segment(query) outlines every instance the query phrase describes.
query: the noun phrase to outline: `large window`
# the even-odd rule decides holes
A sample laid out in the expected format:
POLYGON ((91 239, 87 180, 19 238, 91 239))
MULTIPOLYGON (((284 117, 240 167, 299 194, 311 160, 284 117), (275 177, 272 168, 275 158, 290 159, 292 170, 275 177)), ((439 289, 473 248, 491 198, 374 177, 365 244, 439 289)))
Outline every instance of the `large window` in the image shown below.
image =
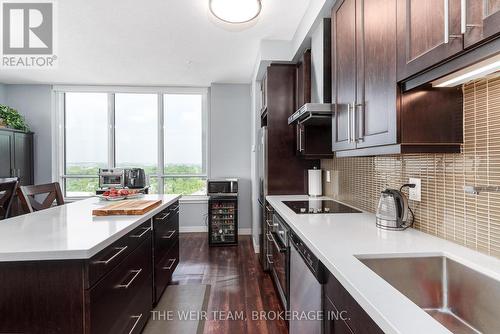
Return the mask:
POLYGON ((164 173, 166 176, 164 187, 164 193, 174 193, 185 192, 195 194, 201 194, 206 193, 206 180, 198 175, 206 175, 206 165, 204 164, 203 133, 202 95, 164 94, 164 108, 165 112, 164 123, 165 134, 164 138, 165 156, 164 173))
POLYGON ((98 183, 97 173, 99 168, 108 166, 108 153, 107 149, 108 139, 108 99, 107 94, 97 93, 67 93, 65 97, 65 127, 66 131, 64 172, 66 176, 64 186, 66 192, 66 196, 71 196, 75 197, 88 196, 95 193, 98 183))
POLYGON ((60 106, 58 115, 64 125, 59 137, 60 141, 59 146, 63 153, 59 154, 60 166, 58 176, 61 180, 66 197, 81 197, 93 195, 98 186, 98 169, 108 167, 139 167, 145 170, 151 193, 177 193, 185 195, 206 194, 207 165, 206 158, 207 143, 206 90, 202 89, 186 91, 178 90, 171 92, 88 92, 66 91, 56 89, 56 96, 60 106))

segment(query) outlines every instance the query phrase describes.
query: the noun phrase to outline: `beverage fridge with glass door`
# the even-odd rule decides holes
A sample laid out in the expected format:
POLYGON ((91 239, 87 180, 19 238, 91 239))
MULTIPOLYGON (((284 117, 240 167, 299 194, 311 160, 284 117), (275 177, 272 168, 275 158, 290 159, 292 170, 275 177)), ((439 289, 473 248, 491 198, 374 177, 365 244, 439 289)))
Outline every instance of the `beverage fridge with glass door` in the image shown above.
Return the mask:
POLYGON ((238 239, 238 188, 236 179, 221 179, 217 180, 209 180, 208 185, 209 198, 208 219, 208 226, 209 246, 224 246, 237 245, 238 239))

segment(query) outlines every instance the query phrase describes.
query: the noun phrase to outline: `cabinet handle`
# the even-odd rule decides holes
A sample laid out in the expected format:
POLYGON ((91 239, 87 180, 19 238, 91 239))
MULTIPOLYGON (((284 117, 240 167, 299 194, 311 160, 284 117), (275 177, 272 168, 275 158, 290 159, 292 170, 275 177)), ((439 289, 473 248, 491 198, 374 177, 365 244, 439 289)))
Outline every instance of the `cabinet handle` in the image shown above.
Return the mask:
POLYGON ((169 239, 175 234, 176 230, 172 230, 174 231, 169 231, 170 233, 167 237, 167 235, 162 236, 163 239, 169 239))
POLYGON ((268 254, 266 254, 266 257, 269 264, 273 264, 273 261, 270 260, 270 255, 268 254))
POLYGON ((170 216, 170 212, 166 213, 164 213, 163 216, 159 217, 155 217, 155 220, 163 220, 169 217, 170 216))
POLYGON ((141 314, 137 316, 131 316, 132 319, 136 319, 136 321, 135 321, 133 326, 129 332, 129 334, 132 334, 134 331, 136 327, 140 321, 143 315, 141 314))
POLYGON ((347 104, 347 108, 348 124, 348 143, 351 143, 352 141, 352 137, 351 130, 352 126, 351 119, 351 105, 349 104, 347 104))
POLYGON ((268 226, 268 227, 273 228, 273 227, 277 227, 278 225, 277 223, 273 223, 272 220, 266 220, 266 222, 268 226))
MULTIPOLYGON (((449 30, 449 0, 444 0, 444 44, 448 44, 450 39, 454 39, 461 38, 464 36, 462 35, 450 35, 449 30)), ((462 29, 463 19, 463 14, 460 15, 462 15, 461 20, 461 31, 462 29)))
POLYGON ((352 120, 353 118, 352 124, 352 128, 353 142, 357 143, 357 124, 358 126, 357 117, 356 102, 354 101, 353 100, 351 109, 353 114, 352 120))
POLYGON ((176 261, 176 259, 169 259, 169 263, 170 262, 172 263, 167 267, 163 267, 164 270, 170 270, 172 268, 176 261))
MULTIPOLYGON (((360 103, 355 105, 355 114, 357 111, 357 107, 361 108, 361 116, 359 122, 361 125, 360 135, 359 133, 356 139, 357 141, 358 142, 362 142, 364 141, 365 131, 365 107, 364 103, 360 103)), ((356 129, 360 130, 359 129, 359 124, 356 124, 356 129)))
POLYGON ((115 250, 119 250, 115 254, 108 259, 106 260, 99 260, 93 262, 96 264, 103 264, 107 265, 108 264, 112 261, 128 248, 128 246, 123 246, 125 247, 115 247, 115 250))
POLYGON ((116 285, 116 288, 121 288, 128 289, 135 280, 139 275, 142 271, 142 269, 137 269, 139 270, 131 270, 130 273, 134 273, 134 274, 131 279, 130 279, 128 283, 124 284, 123 283, 121 284, 116 285))
POLYGON ((148 228, 143 228, 144 230, 141 234, 137 235, 132 235, 129 237, 136 238, 142 238, 149 230, 150 232, 151 227, 146 227, 148 228))
POLYGON ((467 29, 467 3, 466 5, 467 0, 461 0, 460 7, 461 5, 461 34, 465 34, 467 29))
POLYGON ((273 242, 274 242, 274 240, 271 234, 269 233, 267 233, 266 236, 268 240, 268 241, 273 242))

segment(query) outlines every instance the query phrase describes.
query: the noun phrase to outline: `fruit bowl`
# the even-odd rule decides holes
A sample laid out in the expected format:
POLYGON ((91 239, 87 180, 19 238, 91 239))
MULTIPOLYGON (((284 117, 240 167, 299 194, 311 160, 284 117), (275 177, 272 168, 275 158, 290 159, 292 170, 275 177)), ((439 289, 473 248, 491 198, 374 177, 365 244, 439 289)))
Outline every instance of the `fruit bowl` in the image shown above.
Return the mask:
POLYGON ((136 191, 125 189, 115 190, 117 189, 112 189, 110 191, 106 191, 101 195, 96 196, 102 200, 109 201, 118 201, 128 199, 132 199, 142 197, 145 195, 136 191))

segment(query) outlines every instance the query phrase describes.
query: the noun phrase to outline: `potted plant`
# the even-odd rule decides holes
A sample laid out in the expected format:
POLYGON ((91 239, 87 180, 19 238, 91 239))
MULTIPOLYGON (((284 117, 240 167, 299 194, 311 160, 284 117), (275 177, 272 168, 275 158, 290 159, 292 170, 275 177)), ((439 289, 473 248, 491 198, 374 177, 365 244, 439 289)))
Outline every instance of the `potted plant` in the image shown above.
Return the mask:
POLYGON ((18 111, 8 106, 0 104, 0 127, 6 127, 23 131, 28 132, 29 128, 23 116, 18 113, 18 111))

